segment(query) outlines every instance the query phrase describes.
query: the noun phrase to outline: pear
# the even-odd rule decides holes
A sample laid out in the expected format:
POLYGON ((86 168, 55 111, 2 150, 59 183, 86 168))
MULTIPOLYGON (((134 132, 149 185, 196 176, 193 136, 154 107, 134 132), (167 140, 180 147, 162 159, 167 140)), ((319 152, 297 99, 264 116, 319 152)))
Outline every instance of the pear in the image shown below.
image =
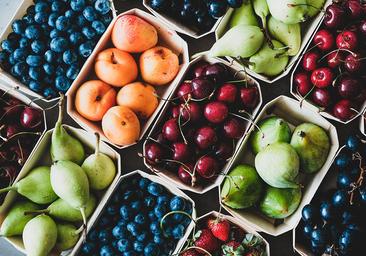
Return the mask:
POLYGON ((108 187, 112 182, 116 174, 116 167, 112 159, 99 151, 100 137, 98 133, 95 133, 96 137, 95 153, 87 157, 84 161, 81 167, 86 173, 88 177, 90 188, 97 190, 102 190, 108 187))
POLYGON ((326 0, 307 0, 308 7, 308 11, 307 14, 309 17, 313 17, 319 13, 324 5, 325 1, 326 0))
POLYGON ((213 57, 217 57, 230 56, 235 58, 239 57, 246 58, 251 56, 257 52, 260 48, 262 44, 264 39, 264 35, 260 28, 256 26, 248 25, 238 25, 228 30, 215 44, 214 44, 208 54, 213 57))
POLYGON ((51 185, 50 178, 50 167, 45 166, 41 166, 36 168, 29 172, 29 174, 16 183, 11 186, 6 188, 0 189, 0 193, 1 193, 13 190, 18 192, 21 195, 27 198, 33 202, 39 204, 47 204, 51 203, 57 199, 57 196, 53 190, 51 185))
POLYGON ((258 173, 263 180, 269 185, 278 188, 297 188, 300 186, 296 181, 299 171, 300 160, 295 150, 288 143, 280 142, 276 142, 268 146, 263 150, 256 155, 255 160, 255 167, 258 173))
POLYGON ((272 37, 278 40, 288 47, 287 54, 290 56, 294 56, 299 52, 301 44, 301 28, 299 23, 293 24, 286 24, 278 20, 273 17, 270 17, 268 23, 268 30, 272 37))
POLYGON ((272 40, 273 50, 266 42, 263 46, 257 53, 250 57, 249 62, 249 68, 254 72, 263 74, 269 76, 275 76, 279 74, 285 70, 288 63, 289 58, 286 54, 286 50, 283 44, 276 40, 272 40))
POLYGON ((268 118, 261 120, 258 124, 259 129, 252 132, 250 139, 251 147, 254 154, 257 154, 269 145, 276 142, 283 142, 290 143, 291 137, 291 130, 287 122, 281 118, 273 116, 268 118))
POLYGON ((233 13, 231 17, 229 27, 231 28, 236 26, 240 24, 245 25, 249 25, 258 26, 258 22, 253 10, 253 6, 252 5, 251 0, 248 0, 241 5, 241 7, 234 9, 233 13))
POLYGON ((59 251, 63 251, 71 248, 75 246, 80 236, 80 233, 84 230, 84 226, 82 226, 78 229, 73 225, 72 224, 62 223, 57 223, 57 238, 56 247, 59 251))
POLYGON ((295 189, 290 188, 284 189, 276 188, 268 186, 265 190, 264 195, 260 203, 259 207, 261 212, 270 218, 281 219, 285 218, 291 215, 295 212, 299 205, 301 201, 302 195, 300 188, 293 188, 295 189))
POLYGON ((260 198, 262 190, 263 183, 258 174, 254 168, 248 165, 239 165, 231 171, 225 179, 221 192, 221 199, 223 203, 231 208, 236 209, 242 209, 250 207, 254 205, 260 198))
POLYGON ((54 130, 52 134, 51 143, 51 147, 50 152, 52 161, 64 160, 68 160, 76 163, 81 164, 85 158, 85 154, 83 146, 81 142, 69 135, 62 125, 63 115, 63 108, 64 96, 61 96, 59 103, 59 115, 54 130))
POLYGON ((308 12, 308 8, 307 1, 305 0, 267 0, 267 2, 271 15, 281 22, 288 24, 293 24, 300 23, 306 21, 308 17, 307 12, 308 12))
POLYGON ((299 156, 301 165, 301 170, 307 173, 313 173, 318 171, 323 165, 327 159, 330 147, 330 143, 329 138, 327 134, 324 129, 314 124, 310 123, 304 123, 296 127, 291 139, 291 146, 295 149, 299 156))
POLYGON ((269 9, 266 0, 253 0, 253 7, 256 14, 257 15, 261 18, 262 24, 264 28, 266 28, 267 18, 267 17, 269 14, 269 9))
MULTIPOLYGON (((41 210, 34 210, 26 211, 25 214, 38 214, 43 213, 47 214, 56 219, 72 222, 82 222, 83 220, 82 216, 79 210, 72 207, 64 200, 60 198, 59 199, 55 201, 51 204, 45 209, 41 210)), ((96 207, 96 202, 97 204, 96 197, 92 194, 90 194, 88 201, 85 207, 85 217, 87 218, 92 214, 96 207)))
POLYGON ((31 211, 40 209, 40 206, 36 204, 29 201, 18 201, 20 202, 15 202, 15 203, 11 208, 7 214, 0 228, 0 236, 4 236, 8 237, 17 235, 21 235, 26 224, 29 221, 34 217, 27 215, 24 214, 25 211, 31 211))
POLYGON ((47 256, 55 246, 57 238, 57 227, 55 222, 48 216, 43 214, 35 217, 28 222, 25 227, 23 233, 23 242, 27 256, 47 256))

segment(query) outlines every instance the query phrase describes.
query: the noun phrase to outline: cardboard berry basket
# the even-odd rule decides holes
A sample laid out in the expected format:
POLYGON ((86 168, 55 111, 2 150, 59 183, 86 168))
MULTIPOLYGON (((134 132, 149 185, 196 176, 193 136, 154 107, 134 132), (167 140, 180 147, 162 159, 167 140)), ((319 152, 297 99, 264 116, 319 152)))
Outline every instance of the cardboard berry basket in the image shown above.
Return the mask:
MULTIPOLYGON (((159 38, 158 45, 167 47, 178 55, 180 62, 180 69, 176 77, 170 84, 162 86, 156 86, 155 89, 160 98, 168 98, 183 73, 185 66, 189 63, 188 48, 187 43, 175 32, 169 29, 160 21, 152 15, 138 9, 132 9, 121 14, 116 17, 101 38, 94 51, 88 59, 80 72, 78 77, 72 85, 67 94, 68 98, 67 105, 67 112, 73 119, 87 131, 100 133, 102 140, 109 142, 109 140, 105 137, 101 127, 101 123, 92 122, 81 116, 75 109, 74 100, 78 88, 85 82, 94 78, 95 78, 94 69, 95 60, 99 52, 103 50, 111 47, 111 35, 113 27, 118 18, 128 14, 140 17, 152 25, 157 29, 159 38)), ((154 112, 146 121, 140 119, 140 127, 141 127, 139 139, 140 141, 151 125, 165 103, 165 101, 160 100, 158 105, 154 112)), ((134 144, 123 146, 121 146, 111 143, 119 149, 125 148, 134 144)))
MULTIPOLYGON (((324 12, 321 10, 318 14, 309 20, 301 24, 301 28, 302 40, 300 48, 298 53, 294 56, 290 56, 288 64, 285 70, 280 74, 276 76, 270 77, 251 71, 247 66, 246 68, 247 72, 253 77, 268 83, 273 83, 288 75, 296 61, 299 59, 309 40, 311 40, 314 33, 320 25, 322 20, 323 20, 324 12)), ((215 32, 216 41, 220 38, 225 34, 228 29, 228 25, 230 21, 232 15, 234 11, 233 9, 230 9, 222 19, 215 32)), ((229 61, 234 61, 235 65, 237 65, 242 68, 241 64, 240 64, 231 57, 226 57, 229 61)), ((323 9, 330 4, 333 0, 326 0, 323 9)))
MULTIPOLYGON (((155 175, 150 175, 143 171, 139 170, 135 170, 118 178, 117 182, 112 186, 111 190, 108 191, 106 195, 107 199, 103 201, 97 209, 95 215, 97 216, 91 218, 90 223, 88 230, 98 223, 98 219, 103 215, 103 211, 106 207, 109 201, 116 192, 117 194, 119 186, 126 180, 134 176, 140 176, 165 187, 168 191, 174 195, 180 196, 188 201, 192 204, 192 219, 195 220, 196 218, 195 202, 188 196, 183 192, 168 182, 155 175)), ((192 230, 194 225, 194 221, 192 221, 187 227, 184 235, 178 242, 174 251, 171 255, 175 255, 179 252, 185 241, 188 237, 192 230)), ((74 248, 71 253, 71 255, 76 255, 81 248, 83 241, 80 239, 74 248)))
MULTIPOLYGON (((100 142, 100 152, 107 155, 114 161, 116 168, 116 175, 111 184, 107 189, 97 192, 93 190, 93 194, 97 197, 97 204, 96 208, 87 221, 88 231, 90 226, 97 217, 108 197, 118 180, 121 174, 121 156, 113 149, 108 145, 106 143, 100 142)), ((47 131, 37 146, 30 155, 29 159, 16 180, 19 180, 27 175, 32 170, 36 167, 44 165, 51 166, 52 162, 50 156, 50 146, 53 129, 47 131)), ((63 125, 69 134, 80 141, 84 147, 86 155, 93 154, 95 149, 95 138, 94 134, 85 131, 81 129, 74 128, 69 126, 63 125)), ((6 216, 8 211, 12 205, 17 200, 18 196, 16 192, 13 191, 9 193, 6 203, 0 212, 0 226, 6 216)), ((18 250, 25 254, 25 251, 21 236, 16 236, 14 237, 5 237, 6 240, 18 250)), ((84 238, 80 237, 79 242, 80 244, 84 238)), ((43 207, 46 208, 47 204, 43 207)))
MULTIPOLYGON (((203 55, 190 62, 184 72, 184 76, 181 76, 175 89, 172 93, 167 101, 168 102, 164 107, 147 137, 152 137, 157 134, 166 118, 166 114, 169 109, 171 105, 168 101, 172 99, 180 84, 185 81, 190 68, 200 61, 206 61, 211 64, 215 63, 219 63, 223 64, 227 67, 229 71, 237 72, 237 80, 248 79, 249 82, 258 88, 259 96, 259 101, 256 107, 252 112, 250 119, 254 119, 262 105, 262 94, 260 84, 254 79, 242 72, 240 72, 241 70, 236 67, 232 67, 228 62, 218 58, 210 58, 203 55)), ((185 190, 200 194, 203 194, 217 186, 223 181, 224 175, 218 175, 214 180, 210 181, 207 185, 203 186, 197 185, 193 187, 185 184, 181 182, 176 174, 172 172, 159 167, 151 166, 144 157, 144 163, 148 168, 154 172, 159 176, 167 180, 179 188, 185 190)), ((239 146, 245 137, 250 126, 250 122, 247 122, 243 136, 237 141, 234 150, 234 155, 237 150, 239 146)), ((228 168, 231 164, 232 158, 230 158, 221 171, 222 174, 226 174, 229 169, 228 168)), ((148 141, 146 140, 143 146, 143 151, 145 151, 145 148, 148 141)))
MULTIPOLYGON (((214 25, 213 25, 211 29, 206 32, 200 32, 193 29, 189 26, 184 25, 183 22, 181 22, 177 19, 173 17, 157 11, 152 8, 149 4, 150 0, 143 0, 143 5, 155 16, 161 20, 170 28, 178 32, 189 36, 195 39, 198 39, 203 37, 214 32, 218 26, 222 18, 222 17, 218 18, 214 25)), ((228 8, 228 10, 230 9, 232 8, 228 8)))
MULTIPOLYGON (((220 204, 232 215, 237 218, 239 222, 252 227, 257 231, 266 233, 275 236, 280 235, 294 228, 301 217, 301 211, 302 207, 310 202, 317 190, 331 165, 339 146, 338 137, 336 129, 330 122, 317 113, 306 107, 300 108, 297 101, 286 96, 280 96, 265 105, 254 122, 256 124, 263 119, 275 115, 285 120, 290 125, 291 131, 296 126, 302 123, 307 122, 313 123, 323 128, 328 134, 330 142, 330 147, 328 156, 324 164, 320 170, 313 174, 303 174, 300 169, 299 182, 303 185, 302 192, 302 199, 298 208, 292 215, 279 222, 265 216, 260 211, 253 207, 241 210, 235 210, 225 205, 221 200, 221 194, 219 197, 220 204)), ((247 164, 254 167, 254 161, 255 157, 250 148, 250 135, 256 127, 252 125, 247 136, 239 147, 239 149, 234 156, 230 166, 230 170, 240 164, 247 164)), ((223 184, 223 182, 220 187, 220 193, 223 184)))
MULTIPOLYGON (((38 105, 32 101, 26 96, 19 91, 17 87, 12 88, 2 82, 0 82, 0 90, 4 92, 21 101, 24 105, 28 105, 34 108, 41 110, 43 113, 43 130, 40 132, 42 133, 37 141, 34 146, 34 148, 37 148, 43 137, 47 129, 46 115, 42 108, 38 105)), ((23 169, 29 164, 27 163, 31 161, 32 155, 30 154, 24 164, 22 168, 20 169, 18 174, 16 178, 13 182, 15 182, 19 180, 22 177, 23 169)), ((0 213, 4 207, 7 203, 7 202, 10 198, 9 197, 11 196, 12 192, 8 192, 4 199, 0 205, 0 213)), ((2 94, 1 92, 0 99, 2 94)))
MULTIPOLYGON (((40 94, 31 90, 28 86, 24 84, 20 81, 12 76, 11 74, 0 68, 0 78, 7 82, 10 86, 14 87, 18 86, 22 92, 32 97, 39 98, 46 102, 50 102, 55 101, 59 99, 59 97, 48 99, 45 98, 40 94)), ((0 42, 6 39, 9 34, 13 31, 12 27, 12 23, 16 20, 22 18, 26 13, 27 8, 35 4, 33 0, 22 0, 21 3, 7 25, 6 25, 4 30, 0 32, 0 42)), ((109 0, 111 4, 112 18, 116 17, 116 11, 113 0, 109 0)))
MULTIPOLYGON (((225 215, 216 211, 211 211, 197 218, 196 222, 198 226, 209 217, 215 218, 219 218, 225 220, 226 220, 232 224, 235 225, 240 228, 246 233, 252 234, 256 236, 257 237, 261 238, 266 245, 266 249, 265 253, 266 256, 270 256, 270 244, 257 232, 250 226, 239 222, 238 219, 233 217, 229 215, 225 215)), ((198 229, 198 227, 196 227, 196 232, 198 229)), ((184 249, 183 247, 181 251, 185 250, 184 249)), ((190 238, 192 235, 191 233, 190 238)), ((185 244, 187 241, 186 239, 185 244)))

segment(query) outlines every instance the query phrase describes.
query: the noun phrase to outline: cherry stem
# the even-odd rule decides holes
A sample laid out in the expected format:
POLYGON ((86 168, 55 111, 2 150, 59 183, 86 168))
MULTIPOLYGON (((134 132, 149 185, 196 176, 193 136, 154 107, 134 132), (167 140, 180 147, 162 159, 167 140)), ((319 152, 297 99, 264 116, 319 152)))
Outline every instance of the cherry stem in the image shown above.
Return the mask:
POLYGON ((191 219, 194 223, 196 226, 197 224, 197 223, 195 219, 193 219, 193 217, 191 215, 184 211, 172 211, 170 212, 169 212, 164 215, 160 221, 160 227, 163 232, 164 236, 167 237, 168 237, 168 236, 165 231, 163 223, 166 217, 167 217, 174 214, 181 214, 186 216, 191 219))
POLYGON ((297 92, 301 97, 301 101, 299 102, 300 106, 301 109, 303 105, 303 103, 306 99, 312 92, 315 88, 315 85, 313 85, 311 89, 309 91, 305 96, 301 96, 301 95, 298 90, 298 89, 297 87, 297 92))
POLYGON ((335 52, 337 52, 336 58, 337 56, 339 51, 345 51, 353 55, 355 54, 355 53, 347 49, 339 48, 338 49, 331 51, 321 57, 318 61, 319 62, 320 62, 325 58, 331 54, 335 52))
POLYGON ((191 246, 189 247, 188 247, 182 251, 177 254, 178 255, 180 255, 185 252, 191 249, 193 249, 201 251, 206 255, 208 256, 212 256, 212 254, 206 250, 200 247, 195 246, 191 246))
POLYGON ((0 148, 9 141, 18 136, 30 134, 28 135, 37 135, 39 136, 43 134, 40 132, 20 132, 18 133, 17 133, 13 135, 8 138, 7 138, 0 136, 0 140, 1 139, 4 141, 2 142, 4 143, 0 144, 0 148))
POLYGON ((351 183, 351 190, 347 192, 350 194, 350 204, 353 205, 354 193, 355 191, 363 185, 364 177, 366 170, 363 168, 362 163, 363 158, 359 152, 357 152, 352 155, 352 160, 358 160, 359 162, 359 168, 361 171, 359 176, 356 182, 351 183))
POLYGON ((20 140, 18 138, 17 142, 20 152, 20 157, 21 157, 18 161, 19 165, 21 165, 21 167, 24 163, 25 158, 24 155, 20 140))
POLYGON ((243 116, 232 113, 229 113, 229 114, 242 119, 247 121, 251 123, 262 135, 262 140, 265 136, 265 135, 259 126, 251 119, 243 117, 243 116))

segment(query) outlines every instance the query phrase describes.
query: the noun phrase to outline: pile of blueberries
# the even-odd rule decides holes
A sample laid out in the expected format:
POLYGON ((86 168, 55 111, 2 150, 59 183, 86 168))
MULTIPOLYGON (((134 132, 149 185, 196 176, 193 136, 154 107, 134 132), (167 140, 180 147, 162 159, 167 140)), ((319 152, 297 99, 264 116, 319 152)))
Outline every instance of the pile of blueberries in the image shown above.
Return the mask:
POLYGON ((345 256, 358 255, 362 247, 362 242, 366 234, 366 222, 365 218, 366 210, 366 147, 361 139, 354 135, 350 135, 347 139, 345 147, 339 153, 334 162, 334 168, 339 171, 337 178, 337 184, 336 189, 332 189, 327 192, 321 200, 313 200, 312 203, 305 206, 302 211, 302 221, 301 223, 302 233, 307 239, 312 250, 315 255, 340 255, 345 256))
POLYGON ((95 225, 89 233, 86 240, 81 249, 80 255, 90 255, 111 256, 115 255, 134 256, 140 255, 151 256, 167 256, 172 254, 177 244, 178 240, 182 238, 191 220, 188 216, 178 213, 169 214, 164 218, 167 213, 178 211, 183 211, 190 215, 192 214, 192 204, 184 198, 174 195, 163 186, 138 175, 134 176, 123 181, 114 194, 104 211, 99 218, 95 225))
POLYGON ((34 5, 32 5, 26 10, 26 14, 20 19, 14 21, 12 25, 12 32, 8 35, 7 39, 1 42, 0 63, 1 68, 8 72, 32 90, 42 95, 46 98, 54 98, 60 92, 66 92, 78 74, 87 57, 91 54, 94 47, 112 20, 111 6, 109 0, 34 0, 34 5))
POLYGON ((217 19, 223 16, 226 12, 228 7, 237 8, 241 6, 244 0, 206 0, 202 1, 192 0, 149 0, 149 5, 155 10, 163 13, 172 17, 172 18, 176 18, 185 25, 194 29, 200 32, 205 32, 211 29, 215 23, 217 19))

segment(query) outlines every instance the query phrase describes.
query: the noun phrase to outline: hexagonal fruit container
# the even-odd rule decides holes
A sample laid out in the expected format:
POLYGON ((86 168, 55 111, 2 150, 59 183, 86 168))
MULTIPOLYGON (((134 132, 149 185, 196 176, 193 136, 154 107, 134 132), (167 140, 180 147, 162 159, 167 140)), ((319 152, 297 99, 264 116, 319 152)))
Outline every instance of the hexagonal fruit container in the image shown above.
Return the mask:
MULTIPOLYGON (((188 64, 189 60, 187 43, 174 31, 167 28, 162 22, 152 15, 138 9, 133 9, 119 15, 112 22, 96 47, 96 48, 85 64, 78 77, 68 92, 67 111, 70 116, 81 126, 88 131, 93 132, 97 132, 101 135, 101 139, 112 144, 118 148, 124 148, 132 145, 141 140, 151 125, 165 103, 165 100, 158 100, 161 98, 168 98, 184 71, 185 66, 188 64), (159 86, 155 86, 158 101, 158 104, 152 114, 146 119, 139 118, 140 133, 137 140, 128 144, 119 144, 111 142, 105 135, 100 121, 91 121, 86 118, 77 111, 75 104, 75 99, 79 88, 87 81, 96 79, 94 68, 95 61, 99 53, 105 49, 113 47, 111 40, 112 30, 117 21, 125 15, 134 15, 146 21, 155 27, 157 31, 159 40, 158 45, 168 48, 179 57, 179 71, 173 80, 166 85, 159 86)), ((115 87, 116 95, 118 90, 125 87, 115 87)), ((138 64, 138 56, 135 56, 136 59, 138 64)), ((135 101, 141 101, 141 99, 136 99, 135 101)))
POLYGON ((359 127, 361 133, 365 136, 366 136, 366 128, 365 124, 366 120, 366 107, 362 112, 362 113, 359 118, 360 118, 360 122, 359 127))
MULTIPOLYGON (((194 237, 196 231, 196 235, 201 229, 210 229, 207 225, 208 220, 227 221, 230 225, 230 237, 229 241, 223 241, 218 239, 219 243, 223 246, 219 248, 223 248, 224 244, 229 244, 234 241, 241 244, 242 248, 234 252, 239 254, 234 254, 233 250, 229 249, 227 253, 233 253, 233 255, 253 255, 249 253, 253 253, 255 255, 270 256, 270 246, 268 242, 258 233, 250 226, 241 223, 235 218, 229 215, 225 215, 216 211, 211 211, 197 218, 195 226, 192 233, 189 237, 194 237)), ((180 254, 184 251, 189 250, 190 247, 194 248, 192 243, 194 239, 189 239, 185 241, 184 247, 181 249, 180 254)), ((211 254, 215 255, 219 252, 211 252, 211 254)), ((195 249, 200 252, 199 248, 195 249)))
MULTIPOLYGON (((312 123, 324 129, 328 135, 330 144, 328 155, 323 165, 320 170, 313 174, 307 174, 301 171, 301 165, 298 177, 298 181, 301 185, 302 197, 298 207, 294 209, 293 215, 281 219, 268 217, 257 208, 255 203, 252 207, 243 209, 237 209, 231 208, 223 202, 221 192, 224 182, 220 186, 220 204, 241 223, 251 226, 257 231, 266 233, 275 236, 280 235, 294 228, 301 217, 301 211, 302 207, 310 202, 327 172, 339 147, 337 132, 335 127, 329 122, 317 113, 306 107, 301 108, 296 100, 290 98, 285 96, 279 96, 264 106, 255 121, 255 124, 266 118, 276 116, 287 122, 292 132, 298 125, 305 123, 312 123)), ((255 167, 255 156, 251 148, 251 136, 257 126, 252 126, 248 133, 248 135, 241 144, 229 167, 231 169, 239 165, 244 164, 255 167)), ((263 180, 263 186, 267 184, 263 180)), ((259 197, 257 201, 262 200, 259 197)))
MULTIPOLYGON (((9 35, 13 36, 19 43, 19 38, 14 32, 12 26, 13 22, 20 19, 23 19, 23 21, 28 22, 35 18, 33 17, 29 18, 29 14, 34 15, 34 6, 35 4, 33 0, 22 0, 20 4, 15 13, 5 28, 5 29, 0 32, 0 42, 6 39, 9 35)), ((11 87, 18 86, 21 91, 30 96, 41 99, 46 102, 51 102, 59 99, 58 93, 55 97, 46 97, 39 92, 31 90, 26 83, 27 82, 19 79, 10 73, 11 66, 8 71, 1 67, 0 68, 0 78, 7 82, 11 87)), ((110 4, 111 12, 111 19, 116 17, 116 11, 114 5, 113 0, 109 0, 110 4)), ((48 22, 48 15, 46 21, 44 21, 42 15, 39 15, 39 23, 43 26, 47 26, 48 22)), ((46 75, 41 69, 40 73, 39 78, 35 76, 36 80, 43 79, 46 75)), ((54 85, 54 81, 48 81, 46 85, 54 85)), ((61 6, 57 6, 55 4, 54 8, 64 8, 61 6)), ((28 43, 29 45, 31 41, 36 39, 29 39, 28 43)), ((44 87, 46 84, 46 82, 42 81, 44 87)), ((44 53, 40 53, 42 58, 43 58, 44 53)), ((78 67, 81 71, 82 65, 78 67)), ((85 63, 86 59, 80 62, 85 63)), ((59 15, 60 16, 64 15, 61 12, 59 15)), ((50 63, 51 64, 55 63, 52 60, 50 63)), ((76 78, 72 79, 72 81, 72 82, 76 80, 76 78)), ((55 35, 57 35, 56 32, 57 32, 55 27, 55 35)), ((26 70, 21 73, 29 72, 26 70)), ((85 18, 84 21, 89 22, 85 18)), ((51 28, 48 27, 47 29, 51 30, 51 28)), ((42 30, 46 31, 43 27, 42 30)), ((109 20, 106 26, 108 26, 109 20)), ((85 9, 84 7, 81 11, 85 9)), ((31 78, 28 76, 29 80, 31 78)), ((83 15, 82 13, 79 15, 83 15)), ((34 67, 37 69, 38 67, 34 67)), ((98 40, 95 41, 98 42, 98 40)))
MULTIPOLYGON (((23 170, 31 159, 30 155, 33 149, 37 147, 44 134, 47 129, 47 125, 45 111, 39 106, 19 91, 18 87, 12 88, 0 81, 0 105, 1 109, 0 120, 1 125, 0 130, 1 137, 0 150, 0 156, 1 184, 0 189, 9 186, 18 181, 23 175, 23 170)), ((0 195, 0 212, 8 201, 10 193, 0 195)))
MULTIPOLYGON (((89 235, 100 227, 99 225, 106 226, 102 223, 107 219, 112 228, 123 222, 136 223, 132 220, 124 220, 119 213, 121 205, 116 205, 119 203, 125 203, 128 198, 135 201, 131 202, 131 206, 143 200, 141 207, 146 207, 151 210, 153 216, 142 215, 146 218, 145 221, 155 221, 160 222, 161 218, 156 216, 156 208, 148 208, 146 199, 154 199, 149 203, 158 201, 165 198, 166 195, 160 194, 167 191, 172 197, 177 196, 186 200, 185 203, 190 202, 192 213, 185 226, 184 234, 180 239, 176 239, 175 243, 167 254, 170 255, 174 255, 180 250, 188 236, 192 230, 195 223, 191 220, 196 218, 195 202, 184 193, 168 182, 155 175, 151 175, 139 170, 137 170, 120 177, 112 190, 108 194, 108 200, 104 201, 100 208, 98 208, 97 218, 93 219, 90 226, 91 231, 90 231, 89 235), (159 194, 153 194, 156 192, 151 185, 156 184, 160 185, 163 189, 159 194), (109 208, 114 206, 118 206, 116 209, 118 213, 112 215, 108 212, 109 208), (135 197, 141 192, 142 196, 138 199, 135 197), (143 189, 147 189, 146 194, 143 194, 143 189), (143 182, 145 184, 144 188, 140 187, 143 182), (133 194, 125 195, 131 192, 133 190, 133 194), (155 218, 152 220, 149 218, 155 218)), ((82 252, 83 242, 80 240, 70 255, 90 255, 92 254, 82 252)), ((128 218, 134 218, 139 215, 133 210, 137 208, 130 208, 130 212, 123 212, 128 218), (129 213, 133 216, 128 216, 129 213)), ((172 216, 169 209, 165 214, 167 214, 165 220, 167 220, 163 227, 164 228, 172 220, 168 220, 169 216, 172 216)), ((129 233, 124 238, 128 239, 132 237, 133 229, 130 229, 129 233)), ((159 225, 160 233, 158 230, 158 234, 161 234, 166 231, 161 230, 161 225, 159 225)), ((147 230, 147 237, 152 235, 150 230, 147 230)), ((93 243, 91 237, 87 237, 87 242, 90 241, 93 243)), ((175 223, 175 227, 184 224, 175 223)), ((148 246, 141 243, 143 246, 142 250, 148 246)), ((145 226, 150 229, 150 224, 145 226)), ((109 230, 103 227, 101 230, 109 230)), ((169 240, 175 240, 170 237, 169 240)), ((112 241, 107 241, 111 244, 112 244, 112 241)), ((168 242, 163 240, 164 244, 168 242)), ((183 220, 181 218, 178 222, 183 220)))
MULTIPOLYGON (((253 119, 260 109, 262 102, 262 95, 260 86, 258 82, 240 70, 233 67, 227 62, 221 59, 202 56, 191 62, 178 82, 176 88, 167 100, 167 102, 150 132, 143 146, 144 158, 144 162, 147 167, 158 175, 167 180, 179 188, 201 194, 206 192, 220 184, 232 160, 232 156, 246 135, 253 119), (187 122, 177 126, 182 128, 181 134, 189 133, 183 136, 187 140, 187 144, 180 135, 177 142, 166 139, 159 142, 159 135, 166 121, 176 115, 175 120, 184 120, 179 117, 179 108, 173 113, 173 108, 179 104, 181 108, 185 107, 183 98, 179 99, 176 94, 185 93, 184 88, 188 85, 190 89, 189 94, 196 89, 192 89, 189 84, 194 83, 192 79, 194 69, 201 70, 200 66, 208 64, 225 68, 226 72, 228 71, 232 78, 216 84, 210 82, 209 86, 202 82, 201 89, 206 87, 213 86, 209 96, 202 98, 198 95, 190 97, 186 104, 194 104, 197 110, 196 120, 191 119, 193 123, 187 122), (162 162, 155 164, 148 159, 151 153, 147 152, 150 143, 157 143, 169 151, 173 150, 174 144, 177 144, 176 151, 186 148, 183 144, 188 146, 183 152, 198 150, 193 139, 194 134, 200 127, 203 133, 212 134, 214 145, 210 142, 194 156, 180 157, 165 157, 162 162), (220 105, 230 105, 229 110, 226 114, 229 117, 215 124, 207 121, 203 114, 203 104, 215 101, 210 99, 218 94, 219 86, 225 85, 225 81, 228 84, 235 85, 234 102, 227 104, 224 98, 232 92, 232 89, 227 90, 221 101, 220 105), (196 171, 195 178, 186 184, 178 177, 177 172, 192 173, 191 169, 195 169, 195 161, 204 156, 209 156, 210 160, 216 157, 215 163, 220 157, 226 155, 226 157, 221 157, 221 162, 214 165, 225 163, 209 178, 200 177, 196 171), (241 101, 240 95, 243 90, 244 100, 250 100, 245 95, 254 95, 254 104, 246 110, 241 101), (224 136, 224 127, 236 127, 230 131, 238 130, 235 136, 229 131, 230 135, 224 136), (215 126, 216 132, 211 129, 205 129, 209 126, 215 126), (214 154, 215 150, 210 146, 216 146, 217 155, 214 154), (190 131, 182 131, 189 128, 190 131), (227 147, 228 141, 231 146, 227 147)), ((203 81, 211 79, 203 76, 203 81)), ((197 81, 202 79, 202 77, 196 77, 197 81)), ((212 169, 216 168, 211 165, 212 169)))
MULTIPOLYGON (((99 147, 99 152, 103 153, 112 159, 116 168, 116 174, 111 184, 106 189, 97 191, 92 191, 97 200, 95 208, 87 220, 87 226, 89 231, 91 225, 95 220, 102 209, 103 205, 107 200, 109 195, 118 181, 121 174, 121 156, 113 149, 108 145, 106 143, 100 142, 99 147)), ((52 163, 50 155, 50 151, 51 137, 54 129, 47 131, 31 154, 29 159, 19 175, 18 180, 20 180, 35 168, 41 166, 50 166, 52 163)), ((81 129, 74 128, 70 126, 63 125, 67 132, 76 139, 80 141, 84 147, 86 155, 90 155, 94 153, 95 149, 95 136, 81 129)), ((0 212, 0 226, 6 217, 8 212, 14 204, 23 198, 14 191, 11 191, 7 200, 0 212)), ((22 253, 26 253, 22 240, 22 236, 13 236, 11 237, 4 237, 9 243, 22 253)), ((47 208, 47 204, 39 206, 41 210, 47 208)), ((83 240, 82 235, 79 239, 80 244, 83 240)), ((77 222, 78 226, 79 228, 82 223, 77 222)), ((52 252, 56 252, 55 248, 52 252)))
MULTIPOLYGON (((225 57, 229 60, 234 62, 237 66, 241 68, 245 68, 249 75, 257 79, 264 81, 268 83, 273 83, 286 76, 291 70, 291 69, 297 60, 300 57, 308 42, 311 38, 314 32, 318 27, 323 17, 324 12, 320 11, 316 16, 305 22, 301 23, 301 44, 299 50, 296 55, 290 57, 287 66, 283 72, 275 76, 269 76, 255 72, 250 69, 247 64, 241 64, 246 62, 245 60, 241 63, 234 59, 230 57, 225 57)), ((216 40, 220 39, 228 30, 228 27, 234 10, 230 9, 222 19, 220 23, 215 32, 216 40)), ((332 2, 331 0, 326 0, 324 7, 332 2)), ((259 25, 261 23, 259 17, 258 18, 259 25)), ((274 39, 273 37, 270 38, 274 39)))

